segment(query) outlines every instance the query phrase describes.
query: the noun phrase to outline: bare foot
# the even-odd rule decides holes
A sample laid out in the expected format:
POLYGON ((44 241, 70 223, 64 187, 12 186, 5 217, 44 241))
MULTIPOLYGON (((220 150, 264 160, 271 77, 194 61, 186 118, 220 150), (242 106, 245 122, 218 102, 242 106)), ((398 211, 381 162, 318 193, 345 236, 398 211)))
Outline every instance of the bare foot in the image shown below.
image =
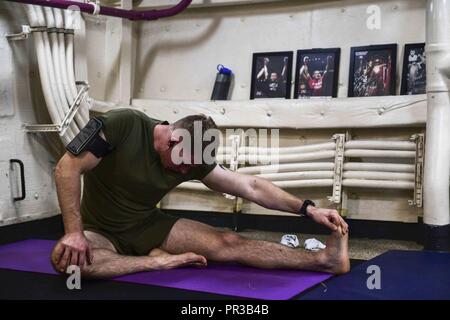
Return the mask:
POLYGON ((148 256, 155 257, 159 261, 160 269, 165 270, 188 266, 203 267, 207 267, 207 261, 205 257, 190 252, 176 255, 172 255, 160 249, 156 248, 150 252, 148 256))
POLYGON ((330 272, 336 274, 342 274, 347 273, 350 269, 350 263, 348 253, 348 233, 342 235, 341 227, 337 227, 339 228, 331 234, 326 243, 327 248, 323 251, 324 253, 325 270, 323 271, 330 272))

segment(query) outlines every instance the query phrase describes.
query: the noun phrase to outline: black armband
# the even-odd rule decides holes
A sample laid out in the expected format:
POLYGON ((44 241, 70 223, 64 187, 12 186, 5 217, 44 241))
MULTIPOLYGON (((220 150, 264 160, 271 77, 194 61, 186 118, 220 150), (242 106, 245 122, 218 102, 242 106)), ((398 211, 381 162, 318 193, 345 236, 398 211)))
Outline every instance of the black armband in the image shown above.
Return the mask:
POLYGON ((88 151, 95 155, 98 159, 99 158, 106 156, 112 149, 111 145, 100 136, 99 134, 103 126, 103 122, 96 118, 92 118, 86 125, 75 137, 66 147, 69 152, 76 156, 80 155, 83 151, 88 151))
POLYGON ((299 213, 301 216, 305 216, 308 217, 306 209, 310 205, 315 207, 315 203, 313 201, 309 200, 304 200, 302 205, 299 211, 299 213))

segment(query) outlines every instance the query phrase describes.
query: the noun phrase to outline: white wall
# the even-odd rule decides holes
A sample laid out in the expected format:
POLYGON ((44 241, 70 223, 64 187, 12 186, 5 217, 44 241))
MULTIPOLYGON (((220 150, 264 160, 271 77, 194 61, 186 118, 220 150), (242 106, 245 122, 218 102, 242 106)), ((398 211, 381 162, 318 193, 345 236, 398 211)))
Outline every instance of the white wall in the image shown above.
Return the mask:
POLYGON ((10 224, 57 214, 59 210, 52 174, 55 161, 42 145, 42 140, 25 133, 22 127, 24 123, 37 123, 33 107, 31 90, 36 91, 35 97, 37 102, 39 101, 39 87, 38 74, 33 65, 32 45, 32 41, 7 42, 5 34, 20 32, 20 25, 25 22, 22 9, 19 5, 0 2, 0 64, 1 68, 0 77, 0 225, 10 224), (12 197, 20 194, 18 187, 19 183, 18 170, 11 170, 9 161, 12 157, 23 161, 25 168, 25 172, 27 196, 25 200, 13 203, 12 197))
MULTIPOLYGON (((395 43, 399 45, 398 62, 402 61, 404 43, 425 42, 425 0, 386 0, 378 1, 356 0, 338 1, 279 1, 275 3, 270 3, 191 9, 176 17, 150 22, 142 22, 136 25, 136 31, 138 38, 136 67, 135 98, 148 99, 169 99, 206 100, 210 99, 216 72, 215 68, 217 64, 221 63, 231 68, 236 74, 235 85, 232 95, 232 100, 244 100, 249 98, 252 53, 256 52, 293 50, 314 48, 341 47, 341 58, 339 84, 339 96, 343 97, 347 96, 347 89, 350 47, 375 44, 395 43), (381 8, 381 30, 369 30, 366 26, 367 15, 366 10, 368 6, 376 3, 381 8)), ((398 89, 400 84, 401 62, 397 67, 398 89)))

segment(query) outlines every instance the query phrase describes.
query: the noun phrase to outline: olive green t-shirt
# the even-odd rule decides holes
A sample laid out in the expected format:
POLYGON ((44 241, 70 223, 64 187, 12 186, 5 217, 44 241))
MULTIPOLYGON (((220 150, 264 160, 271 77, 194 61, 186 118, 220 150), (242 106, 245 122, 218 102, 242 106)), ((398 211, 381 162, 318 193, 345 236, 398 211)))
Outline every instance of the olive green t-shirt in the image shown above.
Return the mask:
POLYGON ((164 168, 160 158, 153 145, 153 131, 156 125, 163 122, 148 117, 144 113, 130 109, 118 109, 106 113, 98 117, 103 123, 103 131, 107 140, 112 145, 113 151, 103 158, 94 169, 84 174, 84 187, 81 208, 82 219, 85 224, 93 225, 111 232, 122 232, 148 220, 154 211, 158 202, 171 190, 184 181, 193 180, 200 180, 213 170, 216 164, 198 166, 192 169, 185 175, 164 168))

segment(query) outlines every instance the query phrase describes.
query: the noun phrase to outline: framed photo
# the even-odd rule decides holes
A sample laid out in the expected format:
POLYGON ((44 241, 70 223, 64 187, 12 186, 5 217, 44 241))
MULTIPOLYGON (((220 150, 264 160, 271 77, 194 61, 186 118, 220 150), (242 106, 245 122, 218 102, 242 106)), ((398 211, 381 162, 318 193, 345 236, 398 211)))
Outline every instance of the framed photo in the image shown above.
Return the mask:
POLYGON ((413 44, 406 44, 404 53, 402 73, 401 94, 406 95, 422 94, 426 93, 426 62, 425 43, 417 43, 413 44))
POLYGON ((267 98, 290 98, 292 74, 292 68, 293 52, 268 52, 266 53, 254 53, 253 56, 250 99, 267 98))
POLYGON ((323 97, 337 97, 338 80, 338 76, 340 56, 340 48, 332 48, 328 49, 321 49, 301 50, 297 51, 296 74, 294 98, 323 97))
POLYGON ((385 45, 376 45, 360 47, 352 47, 351 52, 349 78, 348 97, 354 97, 381 96, 391 95, 395 95, 396 64, 397 44, 387 44, 385 45))

